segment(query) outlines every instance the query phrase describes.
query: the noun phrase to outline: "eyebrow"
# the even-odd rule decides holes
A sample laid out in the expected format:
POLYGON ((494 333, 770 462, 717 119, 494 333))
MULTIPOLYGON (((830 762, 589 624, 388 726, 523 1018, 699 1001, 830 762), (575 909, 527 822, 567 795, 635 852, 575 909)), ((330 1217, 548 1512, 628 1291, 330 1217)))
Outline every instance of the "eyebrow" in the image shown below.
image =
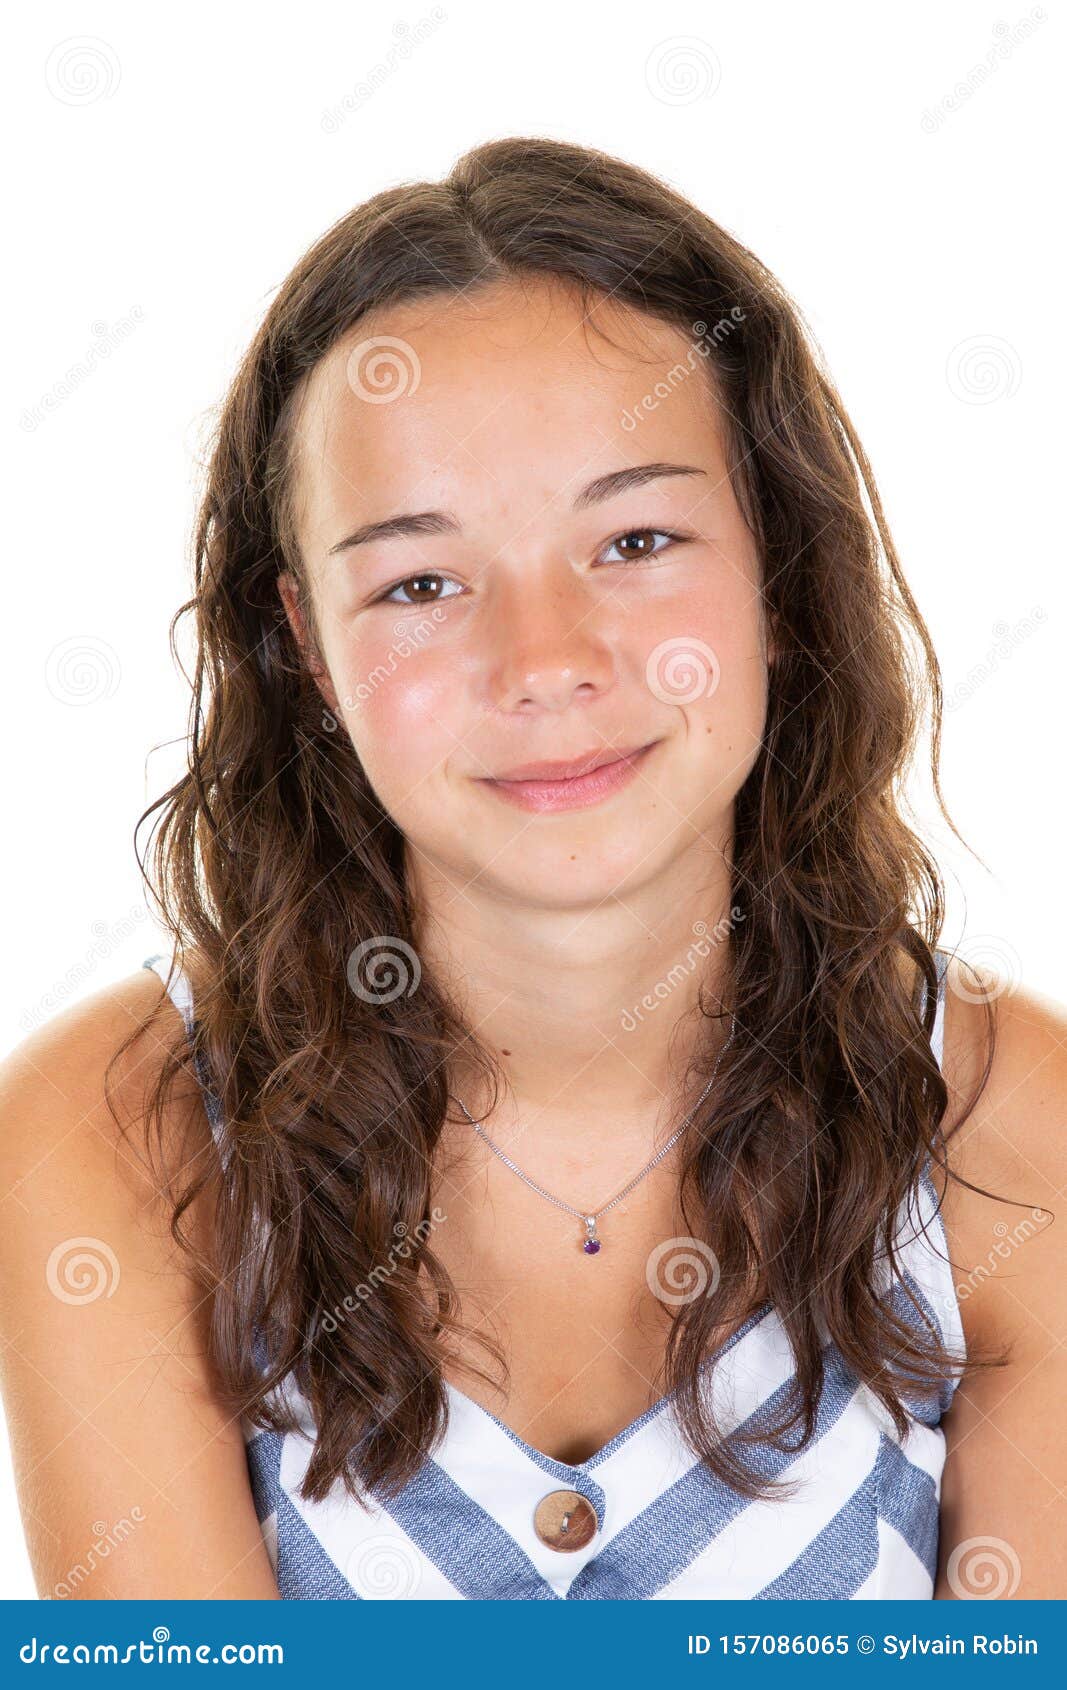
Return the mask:
MULTIPOLYGON (((462 525, 453 512, 441 510, 428 510, 419 513, 401 514, 363 525, 328 549, 328 556, 372 542, 389 538, 462 532, 462 525)), ((706 475, 706 471, 698 467, 662 462, 626 467, 601 476, 588 483, 573 499, 572 508, 578 512, 614 497, 620 493, 664 477, 706 475)))

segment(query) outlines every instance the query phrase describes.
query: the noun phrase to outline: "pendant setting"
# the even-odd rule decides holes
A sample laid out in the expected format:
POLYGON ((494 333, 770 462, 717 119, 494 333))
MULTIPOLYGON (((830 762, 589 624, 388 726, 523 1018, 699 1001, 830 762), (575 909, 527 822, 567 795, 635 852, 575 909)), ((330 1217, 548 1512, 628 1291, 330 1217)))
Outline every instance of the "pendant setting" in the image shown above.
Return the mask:
POLYGON ((582 1246, 584 1252, 591 1255, 600 1252, 601 1244, 596 1232, 596 1217, 592 1215, 585 1216, 586 1236, 582 1246))

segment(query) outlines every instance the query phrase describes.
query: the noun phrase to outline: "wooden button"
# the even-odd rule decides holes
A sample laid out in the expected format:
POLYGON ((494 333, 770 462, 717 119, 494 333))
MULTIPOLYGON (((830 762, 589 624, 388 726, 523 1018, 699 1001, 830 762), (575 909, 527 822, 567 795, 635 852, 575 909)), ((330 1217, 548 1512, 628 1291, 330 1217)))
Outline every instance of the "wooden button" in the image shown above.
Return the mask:
POLYGON ((554 1549, 565 1552, 579 1550, 589 1543, 599 1527, 596 1511, 591 1502, 578 1491, 562 1489, 547 1494, 538 1505, 534 1514, 534 1528, 541 1542, 554 1549))

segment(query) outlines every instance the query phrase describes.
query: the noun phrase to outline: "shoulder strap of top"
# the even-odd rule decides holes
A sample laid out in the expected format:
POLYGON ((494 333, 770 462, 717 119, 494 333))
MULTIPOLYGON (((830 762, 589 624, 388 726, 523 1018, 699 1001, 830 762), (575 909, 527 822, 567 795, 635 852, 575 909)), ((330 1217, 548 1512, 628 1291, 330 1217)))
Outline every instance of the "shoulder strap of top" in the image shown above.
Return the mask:
POLYGON ((944 1044, 944 1016, 947 969, 949 961, 949 953, 937 947, 934 952, 934 958, 937 970, 938 988, 934 1023, 931 1034, 931 1050, 940 1068, 943 1064, 944 1044))
MULTIPOLYGON (((171 999, 181 1014, 187 1037, 191 1044, 195 1025, 193 997, 188 977, 178 964, 176 956, 172 957, 160 953, 145 959, 142 966, 157 973, 164 984, 171 999)), ((216 1143, 224 1160, 227 1154, 224 1139, 221 1105, 212 1086, 201 1052, 194 1051, 194 1066, 203 1099, 206 1114, 216 1143)))
MULTIPOLYGON (((964 1361, 967 1351, 961 1312, 937 1190, 931 1174, 932 1157, 928 1154, 916 1189, 902 1207, 894 1247, 904 1279, 925 1310, 935 1321, 942 1341, 950 1354, 964 1361)), ((943 1064, 945 998, 949 952, 935 949, 938 994, 935 1016, 930 1038, 931 1050, 940 1068, 943 1064)), ((959 1376, 947 1381, 941 1394, 940 1413, 946 1412, 959 1382, 959 1376)))

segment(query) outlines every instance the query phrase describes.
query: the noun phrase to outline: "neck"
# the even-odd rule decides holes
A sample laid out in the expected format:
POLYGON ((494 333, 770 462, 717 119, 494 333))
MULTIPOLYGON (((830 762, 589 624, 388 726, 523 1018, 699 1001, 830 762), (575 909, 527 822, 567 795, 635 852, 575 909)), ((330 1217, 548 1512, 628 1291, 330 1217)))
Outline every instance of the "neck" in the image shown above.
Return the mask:
POLYGON ((535 1124, 538 1141, 574 1143, 577 1134, 602 1137, 609 1121, 614 1144, 631 1136, 635 1146, 666 1139, 699 1097, 711 1068, 688 1077, 695 1051, 721 1048, 729 1030, 729 1021, 709 1021, 699 1003, 714 1015, 729 992, 731 918, 729 865, 705 852, 668 890, 646 887, 583 909, 516 906, 470 885, 454 888, 439 870, 420 864, 418 952, 425 966, 444 982, 466 1023, 498 1062, 506 1083, 506 1097, 486 1116, 489 1095, 471 1065, 459 1059, 450 1074, 450 1089, 478 1121, 535 1124))

